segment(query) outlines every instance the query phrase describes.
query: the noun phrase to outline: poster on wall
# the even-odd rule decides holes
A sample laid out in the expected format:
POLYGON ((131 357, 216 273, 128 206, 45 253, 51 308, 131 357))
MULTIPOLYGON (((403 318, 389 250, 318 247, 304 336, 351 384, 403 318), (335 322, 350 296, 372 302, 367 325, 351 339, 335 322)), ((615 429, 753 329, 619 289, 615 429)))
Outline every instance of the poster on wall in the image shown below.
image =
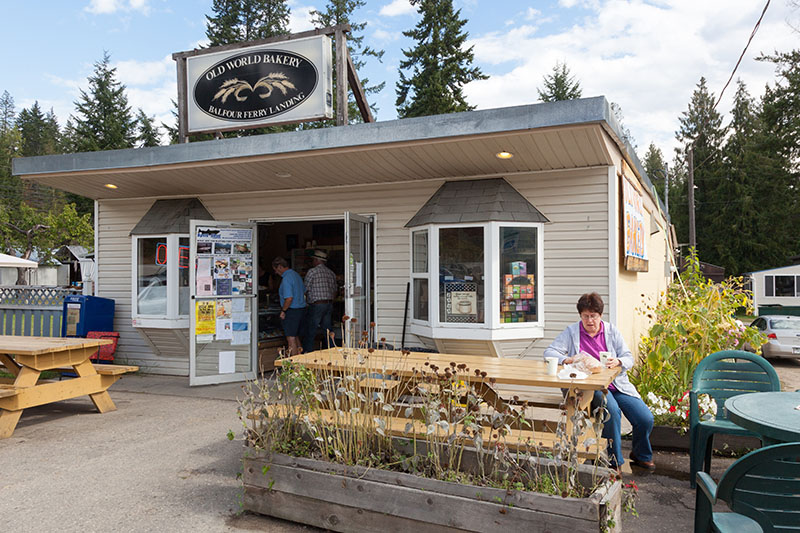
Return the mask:
POLYGON ((214 300, 196 300, 196 309, 195 332, 196 335, 213 335, 216 331, 216 306, 214 300))
POLYGON ((648 271, 648 260, 646 244, 649 233, 645 231, 645 212, 642 194, 637 190, 627 177, 621 176, 622 187, 623 221, 622 227, 623 235, 622 239, 624 248, 623 261, 625 269, 631 271, 644 272, 648 271))
POLYGON ((477 284, 473 282, 466 282, 454 281, 452 282, 445 282, 445 320, 449 322, 472 323, 476 323, 478 318, 477 293, 477 284))
POLYGON ((197 227, 196 240, 196 296, 244 296, 253 294, 253 265, 252 244, 253 230, 249 228, 204 227, 197 227))

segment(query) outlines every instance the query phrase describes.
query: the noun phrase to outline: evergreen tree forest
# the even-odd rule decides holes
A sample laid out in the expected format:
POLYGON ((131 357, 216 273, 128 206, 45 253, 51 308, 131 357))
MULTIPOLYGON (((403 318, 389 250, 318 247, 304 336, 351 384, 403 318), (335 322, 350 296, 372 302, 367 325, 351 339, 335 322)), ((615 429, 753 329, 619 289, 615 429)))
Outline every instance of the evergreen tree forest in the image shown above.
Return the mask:
MULTIPOLYGON (((709 90, 706 79, 700 78, 686 109, 681 115, 676 138, 680 144, 669 167, 669 211, 680 244, 689 243, 688 149, 693 148, 696 240, 699 259, 724 267, 728 276, 791 264, 790 257, 800 254, 800 102, 800 49, 792 52, 763 56, 758 60, 774 64, 775 80, 768 84, 760 97, 755 97, 742 81, 737 82, 733 105, 728 118, 715 109, 716 96, 709 90)), ((663 153, 651 143, 643 159, 644 167, 663 199, 665 159, 663 153)))

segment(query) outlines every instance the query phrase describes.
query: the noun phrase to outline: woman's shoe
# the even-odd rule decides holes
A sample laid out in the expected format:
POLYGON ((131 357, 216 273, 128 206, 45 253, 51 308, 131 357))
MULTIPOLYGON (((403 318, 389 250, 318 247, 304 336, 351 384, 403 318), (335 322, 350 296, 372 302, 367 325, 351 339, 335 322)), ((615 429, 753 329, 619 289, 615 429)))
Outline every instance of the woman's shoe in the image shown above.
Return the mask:
POLYGON ((646 469, 650 471, 654 471, 657 467, 653 461, 643 461, 635 459, 632 455, 628 457, 630 457, 631 465, 646 469))

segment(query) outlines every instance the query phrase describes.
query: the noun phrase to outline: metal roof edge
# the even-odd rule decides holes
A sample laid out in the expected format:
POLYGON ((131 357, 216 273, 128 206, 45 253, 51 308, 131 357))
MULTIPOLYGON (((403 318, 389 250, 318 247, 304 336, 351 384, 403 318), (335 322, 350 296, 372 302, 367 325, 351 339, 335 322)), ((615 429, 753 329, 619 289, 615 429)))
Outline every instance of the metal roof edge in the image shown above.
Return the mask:
POLYGON ((326 128, 152 147, 16 158, 12 160, 12 174, 16 176, 78 172, 114 169, 143 168, 167 165, 216 161, 249 157, 328 149, 366 147, 372 145, 388 144, 537 129, 541 128, 606 122, 619 139, 619 127, 604 96, 591 98, 490 109, 326 128))

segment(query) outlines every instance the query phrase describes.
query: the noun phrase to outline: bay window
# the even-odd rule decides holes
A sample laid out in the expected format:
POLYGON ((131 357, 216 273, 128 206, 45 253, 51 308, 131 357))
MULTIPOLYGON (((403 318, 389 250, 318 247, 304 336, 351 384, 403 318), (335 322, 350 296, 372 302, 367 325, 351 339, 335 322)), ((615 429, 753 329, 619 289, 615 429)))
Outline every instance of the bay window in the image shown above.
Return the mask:
POLYGON ((134 261, 132 274, 133 280, 133 325, 151 327, 173 327, 178 322, 188 322, 190 307, 189 266, 189 235, 166 234, 134 236, 132 244, 134 261))
POLYGON ((411 333, 436 338, 506 339, 541 337, 544 333, 541 292, 542 252, 542 223, 491 221, 479 224, 434 224, 413 228, 410 232, 411 256, 411 333), (435 290, 432 298, 429 290, 435 290))

